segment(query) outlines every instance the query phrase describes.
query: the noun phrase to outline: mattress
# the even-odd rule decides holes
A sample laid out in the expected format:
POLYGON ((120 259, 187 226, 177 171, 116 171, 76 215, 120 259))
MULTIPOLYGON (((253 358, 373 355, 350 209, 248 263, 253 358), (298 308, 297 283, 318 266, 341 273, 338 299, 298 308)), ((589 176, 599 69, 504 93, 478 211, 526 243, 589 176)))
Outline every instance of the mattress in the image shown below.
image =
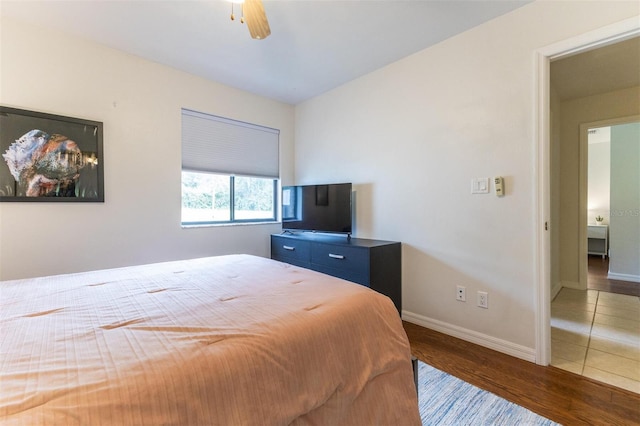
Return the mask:
POLYGON ((127 424, 224 425, 345 424, 362 425, 420 425, 411 365, 409 344, 396 310, 389 298, 362 286, 273 260, 246 255, 231 255, 4 282, 0 284, 0 424, 32 425, 36 424, 93 425, 127 424))

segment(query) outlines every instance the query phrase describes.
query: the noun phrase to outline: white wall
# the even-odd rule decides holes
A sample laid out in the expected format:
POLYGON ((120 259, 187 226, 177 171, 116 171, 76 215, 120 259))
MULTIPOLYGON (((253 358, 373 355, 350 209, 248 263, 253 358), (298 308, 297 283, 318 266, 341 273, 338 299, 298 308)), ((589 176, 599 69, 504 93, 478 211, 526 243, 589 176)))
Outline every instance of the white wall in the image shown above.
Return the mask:
POLYGON ((640 6, 637 2, 535 2, 342 86, 296 107, 296 182, 354 181, 357 201, 356 236, 403 241, 403 316, 407 320, 500 346, 504 350, 528 359, 534 359, 535 333, 535 214, 534 171, 536 89, 534 58, 537 49, 639 14, 640 6), (506 196, 470 194, 470 180, 475 177, 490 177, 505 176, 506 196), (489 292, 489 310, 476 307, 475 299, 478 289, 489 292), (455 301, 455 285, 467 286, 467 303, 455 301))
POLYGON ((630 123, 611 127, 611 205, 610 228, 610 249, 611 255, 609 267, 609 278, 619 279, 640 282, 640 123, 630 123))
MULTIPOLYGON (((561 102, 559 96, 555 87, 553 77, 550 81, 550 149, 551 151, 549 156, 550 162, 549 168, 550 170, 549 188, 550 196, 550 223, 553 224, 559 223, 560 211, 560 196, 559 177, 560 166, 559 162, 560 142, 561 102)), ((560 272, 559 257, 559 242, 560 236, 559 227, 551 225, 550 230, 550 294, 551 301, 558 293, 562 287, 560 272)))
POLYGON ((609 223, 610 195, 611 154, 610 156, 611 144, 609 140, 604 142, 588 143, 588 201, 588 224, 596 224, 596 216, 601 216, 604 220, 605 225, 609 223))
POLYGON ((281 175, 285 183, 293 180, 293 144, 294 112, 291 106, 249 94, 58 32, 55 26, 43 29, 2 18, 1 22, 0 103, 6 106, 76 117, 104 122, 105 203, 0 203, 0 280, 12 279, 176 259, 241 252, 269 256, 269 234, 281 229, 279 225, 263 225, 184 229, 180 227, 181 107, 280 129, 281 175))

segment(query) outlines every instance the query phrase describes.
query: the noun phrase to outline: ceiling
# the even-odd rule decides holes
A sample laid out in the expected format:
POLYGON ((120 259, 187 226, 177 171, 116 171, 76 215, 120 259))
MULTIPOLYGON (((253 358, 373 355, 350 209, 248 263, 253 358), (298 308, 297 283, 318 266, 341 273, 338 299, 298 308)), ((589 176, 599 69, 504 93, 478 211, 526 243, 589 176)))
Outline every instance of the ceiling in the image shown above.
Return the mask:
POLYGON ((251 40, 246 25, 230 20, 231 3, 223 0, 198 1, 194 0, 172 0, 49 1, 0 0, 0 14, 16 20, 51 28, 81 37, 190 73, 263 96, 291 104, 297 104, 524 5, 532 0, 281 0, 263 0, 272 33, 266 40, 251 40))
POLYGON ((640 85, 640 37, 633 38, 588 51, 558 60, 551 63, 551 82, 561 101, 590 96, 640 85))

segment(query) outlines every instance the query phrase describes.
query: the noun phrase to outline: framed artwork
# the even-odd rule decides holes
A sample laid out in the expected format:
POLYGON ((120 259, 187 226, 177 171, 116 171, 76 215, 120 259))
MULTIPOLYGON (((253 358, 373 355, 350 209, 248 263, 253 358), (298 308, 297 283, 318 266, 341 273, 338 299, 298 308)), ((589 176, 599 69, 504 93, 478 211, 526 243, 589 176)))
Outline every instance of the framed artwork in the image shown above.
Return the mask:
POLYGON ((0 201, 84 202, 104 202, 103 126, 102 122, 92 121, 0 106, 0 201))

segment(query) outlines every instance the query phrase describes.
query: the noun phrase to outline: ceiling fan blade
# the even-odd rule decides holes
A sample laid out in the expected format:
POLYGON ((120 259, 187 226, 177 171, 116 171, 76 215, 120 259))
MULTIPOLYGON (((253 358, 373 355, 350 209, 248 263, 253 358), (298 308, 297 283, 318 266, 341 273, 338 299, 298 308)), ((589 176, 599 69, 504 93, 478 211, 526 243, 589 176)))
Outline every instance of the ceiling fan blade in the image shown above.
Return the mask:
POLYGON ((271 34, 270 28, 262 2, 262 0, 245 0, 243 4, 243 13, 252 38, 257 39, 263 39, 267 37, 271 34))

